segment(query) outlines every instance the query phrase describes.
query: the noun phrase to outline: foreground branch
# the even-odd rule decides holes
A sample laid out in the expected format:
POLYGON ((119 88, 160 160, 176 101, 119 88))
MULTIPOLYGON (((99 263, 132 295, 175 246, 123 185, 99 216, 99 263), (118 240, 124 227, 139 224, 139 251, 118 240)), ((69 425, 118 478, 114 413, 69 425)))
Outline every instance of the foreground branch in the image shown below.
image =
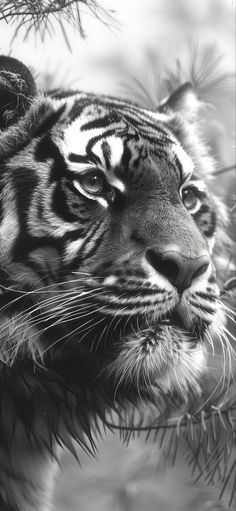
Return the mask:
POLYGON ((106 24, 115 23, 110 11, 104 10, 97 0, 56 0, 48 2, 48 0, 40 0, 36 2, 29 0, 0 0, 0 21, 4 19, 7 23, 11 22, 16 23, 15 38, 21 28, 25 29, 25 39, 33 29, 39 35, 43 41, 46 33, 52 34, 53 30, 53 22, 57 22, 60 26, 67 45, 70 46, 63 23, 65 22, 73 26, 79 31, 80 35, 84 38, 85 34, 81 20, 82 8, 86 9, 101 21, 106 24))

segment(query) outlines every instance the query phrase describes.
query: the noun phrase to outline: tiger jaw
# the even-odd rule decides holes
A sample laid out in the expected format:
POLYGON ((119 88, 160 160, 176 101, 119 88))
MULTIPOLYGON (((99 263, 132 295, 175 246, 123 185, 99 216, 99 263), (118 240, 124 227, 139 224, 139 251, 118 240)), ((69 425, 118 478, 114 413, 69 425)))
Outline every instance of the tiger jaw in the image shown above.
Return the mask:
POLYGON ((142 388, 151 395, 156 394, 158 390, 165 393, 175 390, 186 400, 191 389, 195 394, 200 394, 199 378, 205 368, 204 334, 207 329, 207 325, 205 321, 193 319, 183 306, 177 306, 168 316, 164 316, 150 326, 146 325, 142 328, 125 334, 120 343, 113 343, 114 358, 107 368, 107 373, 115 382, 117 391, 120 385, 125 386, 128 390, 130 386, 135 387, 140 394, 142 388))

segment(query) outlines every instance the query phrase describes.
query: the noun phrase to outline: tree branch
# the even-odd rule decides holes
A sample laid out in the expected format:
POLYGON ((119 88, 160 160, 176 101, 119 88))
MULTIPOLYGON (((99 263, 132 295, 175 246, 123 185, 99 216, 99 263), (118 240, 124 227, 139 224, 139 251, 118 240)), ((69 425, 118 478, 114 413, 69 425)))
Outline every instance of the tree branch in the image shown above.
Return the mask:
MULTIPOLYGON (((51 3, 46 0, 38 0, 37 2, 30 0, 0 0, 0 21, 5 19, 6 23, 11 22, 16 23, 16 35, 20 29, 24 27, 26 31, 26 38, 32 29, 39 33, 42 41, 46 32, 49 32, 49 27, 52 16, 62 27, 63 21, 73 25, 78 29, 81 36, 85 37, 81 21, 81 6, 86 6, 89 11, 96 17, 105 24, 115 23, 111 10, 107 10, 102 7, 97 0, 55 0, 51 3)), ((63 34, 65 38, 66 31, 63 26, 63 34)), ((66 42, 68 46, 68 40, 66 36, 66 42)))

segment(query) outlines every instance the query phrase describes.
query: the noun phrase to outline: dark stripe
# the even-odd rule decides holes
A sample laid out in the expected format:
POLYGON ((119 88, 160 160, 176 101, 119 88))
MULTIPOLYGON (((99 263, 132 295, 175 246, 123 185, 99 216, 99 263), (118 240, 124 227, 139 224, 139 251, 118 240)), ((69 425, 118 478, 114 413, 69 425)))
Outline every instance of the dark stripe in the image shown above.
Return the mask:
MULTIPOLYGON (((88 234, 79 250, 79 252, 75 257, 72 262, 69 263, 70 270, 74 268, 77 269, 83 262, 87 257, 86 249, 86 245, 89 243, 96 232, 99 228, 102 222, 97 222, 88 234)), ((93 249, 94 248, 90 249, 93 250, 93 249)))
POLYGON ((60 181, 55 188, 53 192, 52 201, 52 211, 58 215, 58 217, 68 222, 74 223, 79 221, 79 214, 76 214, 72 212, 69 206, 69 201, 64 191, 61 186, 61 185, 60 181))
POLYGON ((119 123, 122 121, 116 113, 112 112, 108 114, 101 117, 98 116, 97 118, 90 121, 81 126, 81 131, 86 131, 100 128, 104 128, 108 127, 113 123, 119 123))
POLYGON ((209 301, 211 302, 215 302, 216 298, 211 295, 209 295, 206 293, 198 291, 197 292, 196 290, 195 295, 199 296, 199 297, 209 301))
POLYGON ((45 162, 49 159, 54 159, 53 163, 50 162, 51 171, 50 176, 50 182, 57 181, 61 177, 67 176, 70 177, 70 173, 68 171, 67 165, 64 158, 59 149, 57 144, 51 139, 51 135, 47 134, 40 140, 35 150, 35 159, 40 162, 45 162))
POLYGON ((91 137, 88 143, 87 142, 86 151, 89 156, 92 152, 92 149, 93 147, 98 141, 110 136, 111 135, 118 135, 114 129, 108 129, 107 131, 101 134, 94 137, 91 137))
POLYGON ((23 167, 18 167, 16 172, 12 175, 13 184, 15 193, 17 209, 18 217, 19 222, 22 229, 24 229, 27 222, 27 217, 32 198, 32 194, 39 184, 39 180, 35 172, 31 168, 23 167))
POLYGON ((206 305, 202 306, 203 305, 198 303, 193 301, 194 300, 189 300, 189 303, 198 309, 202 312, 206 312, 212 315, 215 311, 215 309, 211 309, 211 308, 204 306, 206 305))
POLYGON ((70 121, 70 125, 75 120, 81 116, 85 108, 94 104, 95 102, 93 99, 92 95, 87 94, 86 97, 83 98, 81 97, 75 100, 73 104, 72 108, 67 117, 68 118, 66 119, 70 121))
POLYGON ((101 147, 103 154, 103 158, 104 156, 105 163, 107 170, 109 170, 111 166, 111 149, 107 140, 104 140, 102 143, 101 147))
POLYGON ((35 131, 34 133, 34 137, 42 136, 45 132, 49 131, 60 119, 60 118, 64 112, 66 107, 66 102, 65 104, 61 106, 55 111, 50 114, 35 131))
POLYGON ((61 241, 54 238, 45 236, 43 237, 35 237, 28 234, 25 230, 20 232, 15 242, 13 249, 13 258, 15 262, 19 261, 20 262, 24 261, 28 256, 30 251, 47 246, 49 246, 56 249, 59 253, 61 258, 62 254, 62 250, 61 241))
POLYGON ((214 235, 216 228, 216 226, 217 220, 215 211, 210 209, 210 207, 206 204, 202 204, 199 210, 199 211, 194 214, 193 213, 193 217, 196 222, 199 221, 199 227, 203 233, 205 237, 210 237, 214 235), (201 218, 205 213, 209 213, 210 217, 209 221, 205 221, 201 218))
MULTIPOLYGON (((86 226, 82 228, 79 227, 78 229, 65 233, 67 234, 63 237, 64 242, 65 241, 74 241, 80 238, 85 236, 87 231, 88 231, 88 227, 86 230, 86 226)), ((87 219, 83 219, 83 223, 80 218, 79 222, 87 225, 88 223, 87 219)))
MULTIPOLYGON (((0 184, 0 223, 2 222, 3 218, 3 207, 2 194, 4 187, 4 185, 1 181, 0 184)), ((2 169, 0 169, 1 173, 2 175, 2 169)), ((1 174, 1 178, 3 177, 1 174)))
POLYGON ((208 205, 206 204, 202 204, 199 210, 193 215, 195 219, 201 217, 202 214, 210 212, 210 209, 208 205))
POLYGON ((69 161, 79 163, 83 163, 87 164, 91 162, 96 164, 101 163, 100 159, 93 153, 91 154, 89 158, 88 159, 88 155, 81 155, 73 153, 70 153, 68 156, 69 161))
POLYGON ((217 283, 216 282, 216 279, 213 273, 212 273, 209 278, 208 281, 208 283, 213 284, 217 283))
POLYGON ((177 156, 175 155, 174 161, 175 159, 175 164, 179 172, 179 182, 182 183, 184 182, 183 173, 183 171, 181 163, 177 156))
POLYGON ((86 238, 84 245, 84 248, 82 247, 83 254, 86 259, 89 258, 93 257, 92 256, 97 250, 100 245, 106 231, 105 232, 105 227, 104 229, 94 240, 94 244, 92 248, 87 251, 86 250, 86 244, 90 241, 91 241, 94 235, 95 238, 97 230, 99 230, 101 226, 103 223, 103 221, 102 221, 100 222, 99 222, 98 226, 94 228, 89 238, 86 238))
POLYGON ((96 239, 93 246, 88 252, 86 251, 85 255, 86 261, 87 263, 87 259, 90 259, 97 251, 99 247, 100 246, 103 239, 103 233, 101 233, 101 235, 97 238, 96 239))
MULTIPOLYGON (((158 148, 158 149, 156 148, 151 152, 161 160, 162 158, 166 159, 168 158, 168 154, 166 150, 158 148)), ((168 165, 172 167, 175 171, 175 167, 174 164, 173 164, 169 161, 168 160, 168 165)))
POLYGON ((140 147, 138 151, 138 157, 133 160, 132 165, 134 168, 138 168, 140 164, 140 162, 143 160, 144 161, 146 157, 147 156, 142 153, 144 153, 143 149, 145 148, 141 147, 140 147))
POLYGON ((132 157, 132 153, 130 149, 127 145, 127 141, 124 141, 124 148, 122 157, 121 162, 121 164, 124 168, 127 171, 129 167, 130 162, 132 157))
MULTIPOLYGON (((200 191, 197 187, 197 180, 196 183, 194 187, 194 191, 196 192, 197 197, 201 199, 202 200, 206 200, 206 192, 204 192, 200 191)), ((192 181, 192 176, 191 179, 192 181)))
MULTIPOLYGON (((20 309, 22 313, 24 309, 28 309, 33 304, 33 300, 30 295, 26 295, 25 291, 29 291, 29 286, 25 281, 25 289, 20 291, 9 290, 3 289, 3 293, 0 297, 0 307, 6 307, 7 312, 9 321, 11 321, 11 314, 17 311, 18 313, 20 309)), ((9 288, 14 285, 13 283, 8 285, 9 288)))
POLYGON ((149 135, 149 134, 145 132, 144 134, 140 128, 139 132, 142 136, 142 138, 149 142, 151 146, 160 147, 162 150, 166 149, 166 153, 170 144, 172 143, 170 139, 167 139, 163 140, 163 139, 158 137, 159 133, 157 132, 156 131, 155 135, 149 135), (155 136, 156 134, 156 138, 155 136))
POLYGON ((52 89, 54 90, 50 90, 45 93, 45 96, 48 96, 54 99, 65 99, 70 97, 75 96, 78 94, 78 91, 74 90, 68 90, 66 91, 62 89, 52 89))
MULTIPOLYGON (((157 125, 156 125, 149 120, 148 116, 140 119, 138 117, 136 118, 124 112, 122 115, 124 117, 125 121, 127 121, 136 128, 140 131, 141 131, 143 127, 144 132, 144 136, 146 136, 146 132, 147 128, 149 128, 154 131, 155 134, 162 137, 161 142, 161 143, 165 144, 169 144, 170 143, 170 139, 165 131, 157 125)), ((154 142, 154 140, 152 137, 152 142, 154 142)))
POLYGON ((211 221, 209 227, 206 229, 204 229, 204 232, 203 232, 206 237, 212 237, 214 234, 216 230, 216 222, 217 222, 216 218, 216 214, 213 210, 211 213, 211 221))

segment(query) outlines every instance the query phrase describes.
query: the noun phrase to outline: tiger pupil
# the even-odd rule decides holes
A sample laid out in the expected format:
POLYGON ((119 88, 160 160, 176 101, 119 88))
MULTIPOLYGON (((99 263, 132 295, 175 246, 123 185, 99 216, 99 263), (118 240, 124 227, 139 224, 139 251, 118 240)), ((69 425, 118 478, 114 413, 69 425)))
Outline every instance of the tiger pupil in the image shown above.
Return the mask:
POLYGON ((99 180, 98 181, 98 176, 90 176, 89 179, 89 184, 92 186, 96 186, 99 180))

